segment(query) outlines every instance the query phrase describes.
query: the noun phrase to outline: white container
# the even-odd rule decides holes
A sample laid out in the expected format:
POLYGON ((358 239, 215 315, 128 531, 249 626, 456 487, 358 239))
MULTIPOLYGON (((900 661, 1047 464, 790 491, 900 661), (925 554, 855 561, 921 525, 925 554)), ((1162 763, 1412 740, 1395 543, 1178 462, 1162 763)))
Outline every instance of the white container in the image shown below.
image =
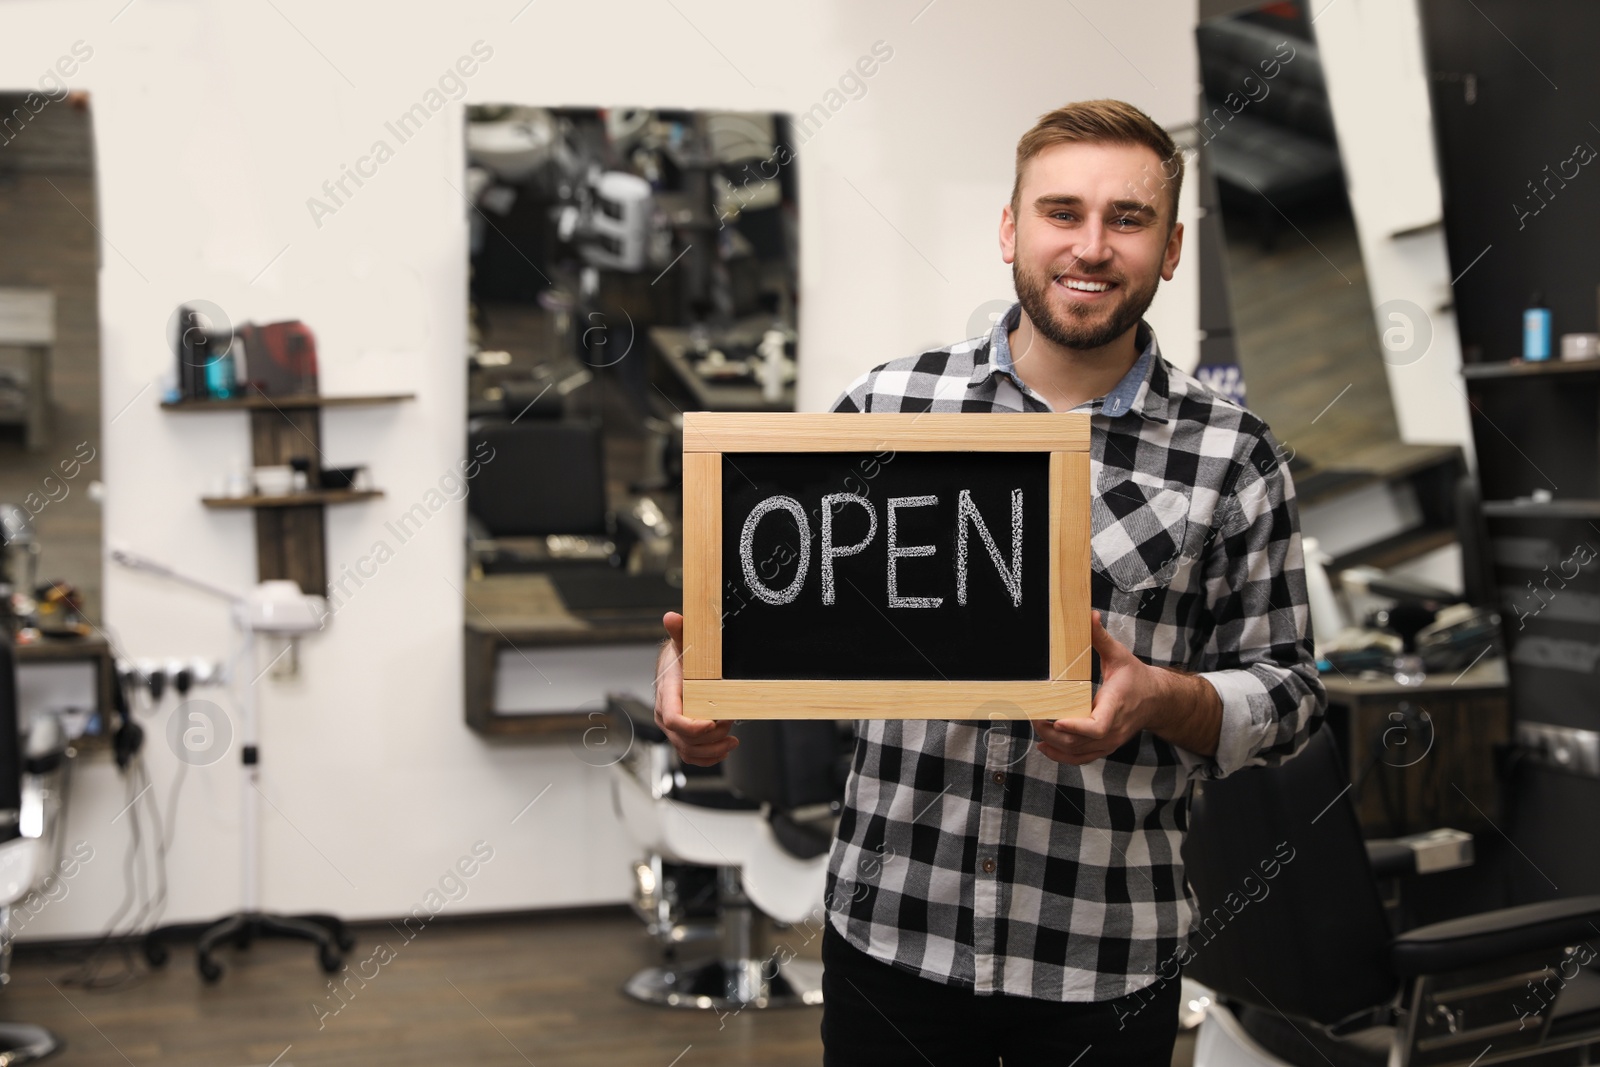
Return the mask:
POLYGON ((253 471, 253 479, 256 493, 263 496, 276 497, 289 495, 293 489, 293 469, 287 465, 255 467, 253 471))
POLYGON ((1569 333, 1561 336, 1561 359, 1573 361, 1595 360, 1600 357, 1600 333, 1569 333))

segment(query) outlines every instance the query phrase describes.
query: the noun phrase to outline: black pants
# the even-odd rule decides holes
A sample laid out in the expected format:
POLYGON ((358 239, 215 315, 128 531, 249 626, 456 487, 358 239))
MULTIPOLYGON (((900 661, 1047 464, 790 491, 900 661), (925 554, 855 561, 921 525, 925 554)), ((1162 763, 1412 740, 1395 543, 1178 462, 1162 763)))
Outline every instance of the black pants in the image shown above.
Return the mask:
POLYGON ((992 1067, 1003 1059, 1004 1067, 1094 1067, 1109 1065, 1169 1066, 1178 1026, 1179 981, 1173 979, 1115 1001, 1065 1003, 1005 995, 983 995, 923 978, 881 962, 851 946, 829 923, 823 935, 824 993, 822 1028, 825 1067, 896 1067, 992 1067))

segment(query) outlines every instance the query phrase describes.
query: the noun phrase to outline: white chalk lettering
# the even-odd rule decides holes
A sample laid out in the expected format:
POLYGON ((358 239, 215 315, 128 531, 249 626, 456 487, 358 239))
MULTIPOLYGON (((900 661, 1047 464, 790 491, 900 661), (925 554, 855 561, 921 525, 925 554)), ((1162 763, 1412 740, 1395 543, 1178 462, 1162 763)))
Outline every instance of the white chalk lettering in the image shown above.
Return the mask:
POLYGON ((854 555, 864 550, 875 536, 877 528, 875 508, 865 496, 855 493, 834 493, 823 496, 821 511, 821 566, 822 602, 829 606, 835 603, 834 558, 854 555), (857 544, 846 546, 836 546, 833 541, 834 506, 836 502, 857 504, 866 510, 868 521, 868 529, 864 538, 857 544))
POLYGON ((938 608, 944 597, 915 597, 901 596, 899 592, 897 562, 899 558, 931 556, 937 551, 935 545, 901 546, 897 544, 897 508, 931 506, 938 504, 938 496, 930 495, 891 497, 885 502, 888 511, 887 528, 888 561, 887 565, 888 607, 923 608, 938 608))
POLYGON ((1022 595, 1021 573, 1023 524, 1023 490, 1016 487, 1011 494, 1012 549, 1011 565, 1007 567, 1001 556, 995 541, 972 500, 970 490, 962 489, 958 496, 957 537, 957 602, 963 606, 967 605, 968 569, 968 524, 975 526, 1016 608, 1020 606, 1022 595))
POLYGON ((758 598, 774 606, 781 606, 792 602, 798 597, 807 574, 810 559, 811 529, 804 509, 796 499, 786 496, 775 496, 764 500, 754 508, 746 519, 741 532, 739 548, 742 569, 747 585, 758 598), (786 510, 794 517, 800 536, 797 571, 790 585, 782 590, 774 590, 763 583, 757 574, 753 556, 754 533, 761 519, 773 510, 786 510))

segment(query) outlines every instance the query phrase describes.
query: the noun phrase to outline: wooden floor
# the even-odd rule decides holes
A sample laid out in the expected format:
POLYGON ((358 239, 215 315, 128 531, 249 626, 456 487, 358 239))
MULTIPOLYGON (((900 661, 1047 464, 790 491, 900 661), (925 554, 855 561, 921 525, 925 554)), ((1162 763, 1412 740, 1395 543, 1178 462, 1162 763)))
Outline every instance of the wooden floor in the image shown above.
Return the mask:
MULTIPOLYGON (((224 951, 227 972, 217 986, 204 986, 181 946, 168 966, 116 991, 91 992, 59 983, 69 966, 39 948, 20 948, 0 1003, 3 1018, 46 1025, 68 1044, 52 1062, 77 1067, 219 1067, 319 1065, 589 1065, 813 1067, 821 1062, 820 1008, 750 1011, 720 1019, 716 1013, 653 1008, 629 1001, 618 989, 627 976, 657 960, 638 920, 620 909, 432 925, 407 942, 383 925, 357 928, 358 944, 347 965, 372 979, 363 986, 353 979, 339 1013, 323 1015, 337 1007, 307 945, 287 942, 260 942, 246 952, 224 951)), ((803 958, 816 956, 817 942, 797 931, 774 932, 803 958)), ((1174 1055, 1173 1067, 1191 1064, 1192 1039, 1184 1037, 1174 1055)))
POLYGON ((1285 226, 1270 251, 1262 248, 1252 227, 1226 216, 1228 274, 1238 356, 1246 384, 1248 407, 1268 422, 1279 441, 1317 466, 1338 467, 1345 457, 1373 445, 1398 441, 1398 430, 1355 225, 1346 208, 1298 215, 1295 230, 1285 226))

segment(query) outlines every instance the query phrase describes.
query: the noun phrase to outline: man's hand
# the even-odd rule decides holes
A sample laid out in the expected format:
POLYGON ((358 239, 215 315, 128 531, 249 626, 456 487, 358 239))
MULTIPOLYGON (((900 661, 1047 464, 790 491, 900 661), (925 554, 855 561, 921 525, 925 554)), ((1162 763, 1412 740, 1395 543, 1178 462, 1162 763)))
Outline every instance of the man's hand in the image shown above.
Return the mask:
POLYGON ((1091 645, 1101 660, 1101 682, 1089 717, 1035 721, 1040 750, 1053 761, 1074 765, 1084 765, 1109 755, 1147 728, 1169 742, 1206 756, 1215 753, 1221 722, 1221 701, 1215 689, 1206 680, 1144 663, 1103 628, 1099 611, 1092 612, 1091 645))
POLYGON ((662 619, 670 640, 664 643, 657 662, 654 717, 656 724, 668 737, 682 762, 700 766, 710 766, 722 761, 740 742, 730 734, 733 722, 691 719, 682 714, 683 673, 682 669, 683 631, 684 619, 680 613, 667 612, 662 619))

